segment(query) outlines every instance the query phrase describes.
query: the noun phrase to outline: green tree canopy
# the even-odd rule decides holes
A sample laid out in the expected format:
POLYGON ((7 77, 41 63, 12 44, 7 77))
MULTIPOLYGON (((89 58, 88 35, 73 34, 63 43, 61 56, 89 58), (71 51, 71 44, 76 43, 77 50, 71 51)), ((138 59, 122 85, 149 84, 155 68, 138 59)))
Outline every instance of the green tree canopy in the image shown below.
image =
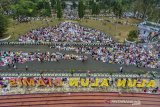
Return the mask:
POLYGON ((8 19, 4 16, 1 14, 0 15, 0 37, 3 37, 5 34, 7 30, 8 26, 8 19))
POLYGON ((14 14, 12 15, 15 17, 28 17, 43 16, 50 16, 51 14, 51 7, 48 1, 49 0, 20 0, 15 3, 16 4, 11 5, 11 8, 14 14))
POLYGON ((55 9, 56 4, 56 0, 50 0, 51 2, 51 7, 55 9))
POLYGON ((36 10, 37 8, 36 7, 36 3, 35 3, 30 0, 19 0, 21 1, 17 1, 19 2, 15 4, 11 6, 13 7, 11 7, 14 12, 14 16, 16 17, 20 17, 20 16, 24 17, 35 16, 37 12, 36 10))
POLYGON ((134 41, 137 37, 138 39, 138 34, 137 30, 134 30, 130 31, 128 35, 128 40, 130 41, 134 41))
POLYGON ((37 0, 36 3, 37 5, 38 15, 43 16, 51 16, 51 6, 53 5, 50 6, 49 2, 45 0, 38 0, 40 1, 37 0))
POLYGON ((140 7, 141 7, 138 11, 142 13, 143 17, 143 19, 147 18, 152 21, 155 21, 159 19, 160 9, 160 8, 157 7, 157 4, 160 2, 156 0, 141 0, 139 1, 140 7))
POLYGON ((115 0, 112 5, 113 9, 113 11, 116 16, 117 17, 121 18, 123 13, 123 5, 122 0, 115 0))
POLYGON ((60 18, 58 19, 62 18, 62 8, 61 1, 59 0, 57 0, 56 6, 57 18, 60 18))
POLYGON ((2 12, 10 10, 10 6, 15 3, 16 3, 16 0, 0 0, 0 10, 1 14, 2 12))
POLYGON ((76 2, 74 1, 72 1, 73 5, 74 10, 77 6, 76 2))
POLYGON ((78 12, 79 18, 83 18, 85 13, 85 7, 82 0, 80 0, 78 6, 78 12))
POLYGON ((100 12, 100 7, 98 3, 94 2, 92 2, 91 6, 92 4, 92 14, 94 14, 98 15, 100 12))

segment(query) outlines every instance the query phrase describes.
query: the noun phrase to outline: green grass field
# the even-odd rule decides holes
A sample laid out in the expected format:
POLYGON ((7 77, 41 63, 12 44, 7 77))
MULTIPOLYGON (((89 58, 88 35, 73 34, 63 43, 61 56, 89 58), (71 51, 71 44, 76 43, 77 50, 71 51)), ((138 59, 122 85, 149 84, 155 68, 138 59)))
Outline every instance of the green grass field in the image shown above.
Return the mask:
MULTIPOLYGON (((11 19, 7 34, 10 35, 11 35, 10 41, 14 41, 18 39, 19 36, 24 34, 29 31, 33 29, 36 29, 41 27, 54 26, 61 22, 62 20, 61 21, 57 19, 53 19, 51 19, 53 20, 48 22, 48 25, 46 21, 40 21, 40 20, 28 22, 29 23, 20 23, 16 24, 16 22, 12 20, 11 19)), ((51 20, 50 18, 49 21, 50 19, 51 20)))
MULTIPOLYGON (((103 21, 93 20, 89 20, 88 18, 87 20, 79 21, 79 23, 83 26, 84 26, 97 29, 102 31, 111 36, 113 36, 114 39, 120 42, 124 42, 125 38, 127 38, 127 36, 131 30, 134 30, 139 29, 135 26, 127 25, 114 24, 109 22, 104 22, 107 24, 105 25, 104 26, 103 21)), ((136 23, 139 21, 133 20, 130 19, 128 22, 132 23, 136 23)), ((118 21, 117 19, 116 21, 118 21)), ((124 19, 123 20, 124 22, 124 19)))
MULTIPOLYGON (((103 21, 91 20, 88 19, 86 20, 77 21, 83 26, 84 26, 100 30, 111 36, 113 36, 114 39, 120 42, 123 42, 127 36, 129 32, 129 31, 137 29, 137 27, 129 25, 125 25, 115 24, 108 22, 106 22, 105 21, 106 25, 102 24, 104 23, 103 21)), ((36 29, 41 27, 54 26, 61 22, 61 21, 65 21, 64 20, 52 19, 52 21, 49 21, 47 25, 46 21, 42 21, 38 20, 36 21, 32 21, 28 23, 16 23, 16 21, 11 20, 10 23, 8 30, 7 35, 11 35, 10 41, 13 41, 18 40, 18 37, 33 29, 36 29)), ((116 19, 106 18, 106 17, 102 19, 113 21, 113 20, 115 21, 119 21, 123 22, 128 21, 130 23, 138 23, 139 21, 140 20, 132 19, 118 19, 114 20, 116 19)), ((48 19, 51 20, 51 19, 52 18, 48 19)))
MULTIPOLYGON (((126 22, 134 24, 139 23, 143 20, 141 20, 133 18, 120 18, 122 19, 116 18, 112 18, 99 16, 98 18, 106 20, 109 20, 115 22, 115 21, 126 22)), ((95 18, 96 18, 96 17, 95 16, 95 18)))

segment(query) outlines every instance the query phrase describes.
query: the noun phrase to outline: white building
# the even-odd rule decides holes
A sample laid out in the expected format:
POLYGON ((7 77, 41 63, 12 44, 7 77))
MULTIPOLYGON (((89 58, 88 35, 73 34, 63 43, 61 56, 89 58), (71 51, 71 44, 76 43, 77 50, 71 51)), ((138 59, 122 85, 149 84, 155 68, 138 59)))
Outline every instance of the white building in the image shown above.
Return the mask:
POLYGON ((152 38, 156 35, 158 34, 159 36, 160 32, 160 24, 151 22, 145 22, 147 21, 143 22, 138 25, 139 31, 139 37, 140 39, 146 41, 144 42, 148 42, 148 40, 152 38))

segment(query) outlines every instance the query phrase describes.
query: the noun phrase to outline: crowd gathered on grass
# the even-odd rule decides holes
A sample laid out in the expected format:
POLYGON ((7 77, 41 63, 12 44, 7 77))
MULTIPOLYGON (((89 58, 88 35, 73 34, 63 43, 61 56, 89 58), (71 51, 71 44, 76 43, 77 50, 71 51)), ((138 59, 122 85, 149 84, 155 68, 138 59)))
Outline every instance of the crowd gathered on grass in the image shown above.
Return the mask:
POLYGON ((34 30, 31 31, 23 35, 19 38, 19 42, 27 42, 31 43, 44 42, 80 42, 89 43, 93 43, 97 42, 104 43, 112 42, 112 41, 111 37, 108 36, 104 33, 100 31, 94 29, 88 28, 83 27, 78 24, 79 23, 69 22, 63 22, 58 25, 54 27, 51 26, 46 28, 41 28, 34 30))

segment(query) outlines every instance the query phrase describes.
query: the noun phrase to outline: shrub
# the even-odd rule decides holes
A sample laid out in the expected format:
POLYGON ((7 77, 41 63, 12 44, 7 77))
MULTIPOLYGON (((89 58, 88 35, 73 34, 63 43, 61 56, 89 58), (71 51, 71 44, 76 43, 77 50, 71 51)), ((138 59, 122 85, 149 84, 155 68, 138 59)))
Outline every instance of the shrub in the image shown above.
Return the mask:
POLYGON ((133 41, 138 38, 138 34, 137 30, 134 30, 130 31, 128 35, 128 39, 126 40, 133 41))

